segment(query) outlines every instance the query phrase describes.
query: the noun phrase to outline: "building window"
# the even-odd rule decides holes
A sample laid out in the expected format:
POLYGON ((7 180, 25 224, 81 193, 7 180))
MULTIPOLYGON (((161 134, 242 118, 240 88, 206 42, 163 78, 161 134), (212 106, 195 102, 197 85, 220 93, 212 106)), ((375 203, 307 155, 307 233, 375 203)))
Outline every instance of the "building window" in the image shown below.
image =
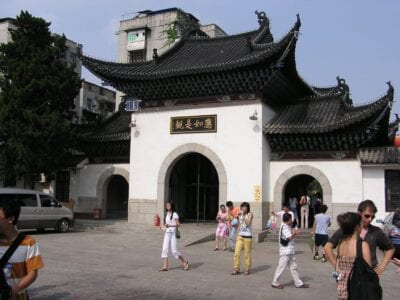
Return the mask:
POLYGON ((132 63, 137 61, 141 61, 145 60, 145 51, 144 49, 142 50, 137 50, 129 51, 129 62, 132 63))
POLYGON ((386 201, 386 210, 389 211, 393 211, 398 208, 400 208, 400 170, 386 170, 385 173, 385 179, 386 201))
POLYGON ((94 105, 95 107, 93 99, 89 98, 87 98, 87 109, 91 110, 94 109, 94 105))

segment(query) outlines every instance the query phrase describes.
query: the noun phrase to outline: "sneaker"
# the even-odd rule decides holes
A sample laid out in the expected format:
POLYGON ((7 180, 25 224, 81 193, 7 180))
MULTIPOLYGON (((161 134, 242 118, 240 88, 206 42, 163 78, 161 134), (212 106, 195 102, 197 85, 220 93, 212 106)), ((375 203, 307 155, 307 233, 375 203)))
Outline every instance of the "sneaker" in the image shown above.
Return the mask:
POLYGON ((313 258, 315 260, 319 260, 320 259, 318 254, 315 254, 313 258))

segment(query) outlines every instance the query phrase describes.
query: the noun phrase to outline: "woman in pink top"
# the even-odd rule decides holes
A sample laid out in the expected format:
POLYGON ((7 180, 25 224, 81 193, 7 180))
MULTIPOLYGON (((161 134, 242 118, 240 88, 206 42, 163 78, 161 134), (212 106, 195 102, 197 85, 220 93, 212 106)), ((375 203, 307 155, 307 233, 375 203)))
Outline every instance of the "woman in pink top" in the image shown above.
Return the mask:
POLYGON ((223 238, 224 245, 224 249, 223 247, 224 252, 226 250, 228 233, 227 221, 228 217, 228 213, 226 210, 226 206, 222 204, 220 207, 220 209, 216 218, 218 222, 218 224, 215 235, 216 242, 216 246, 214 250, 215 251, 219 250, 219 240, 223 238))

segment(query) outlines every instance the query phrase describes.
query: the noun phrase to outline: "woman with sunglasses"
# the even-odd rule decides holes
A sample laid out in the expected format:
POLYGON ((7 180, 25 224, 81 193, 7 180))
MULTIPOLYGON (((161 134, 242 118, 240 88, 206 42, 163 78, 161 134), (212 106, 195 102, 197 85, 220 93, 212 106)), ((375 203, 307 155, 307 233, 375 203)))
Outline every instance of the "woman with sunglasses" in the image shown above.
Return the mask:
MULTIPOLYGON (((377 209, 373 201, 369 200, 364 200, 358 206, 358 212, 361 216, 361 224, 362 226, 360 234, 361 239, 367 242, 369 246, 371 255, 371 264, 377 274, 381 275, 389 263, 393 256, 394 252, 394 248, 392 243, 388 237, 380 228, 373 225, 371 223, 375 217, 377 209), (385 252, 383 260, 379 264, 376 255, 377 248, 385 252)), ((331 237, 325 246, 326 256, 332 265, 335 261, 335 257, 333 251, 337 246, 339 242, 343 237, 343 231, 339 228, 331 237)))

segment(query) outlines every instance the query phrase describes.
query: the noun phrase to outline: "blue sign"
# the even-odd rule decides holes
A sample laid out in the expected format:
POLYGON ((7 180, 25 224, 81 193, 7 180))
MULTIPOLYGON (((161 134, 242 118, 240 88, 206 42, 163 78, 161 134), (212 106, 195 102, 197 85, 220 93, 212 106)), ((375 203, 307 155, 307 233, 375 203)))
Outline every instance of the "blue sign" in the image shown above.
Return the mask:
POLYGON ((125 101, 125 111, 130 112, 135 112, 139 110, 140 106, 140 104, 141 100, 126 99, 128 100, 125 101))

